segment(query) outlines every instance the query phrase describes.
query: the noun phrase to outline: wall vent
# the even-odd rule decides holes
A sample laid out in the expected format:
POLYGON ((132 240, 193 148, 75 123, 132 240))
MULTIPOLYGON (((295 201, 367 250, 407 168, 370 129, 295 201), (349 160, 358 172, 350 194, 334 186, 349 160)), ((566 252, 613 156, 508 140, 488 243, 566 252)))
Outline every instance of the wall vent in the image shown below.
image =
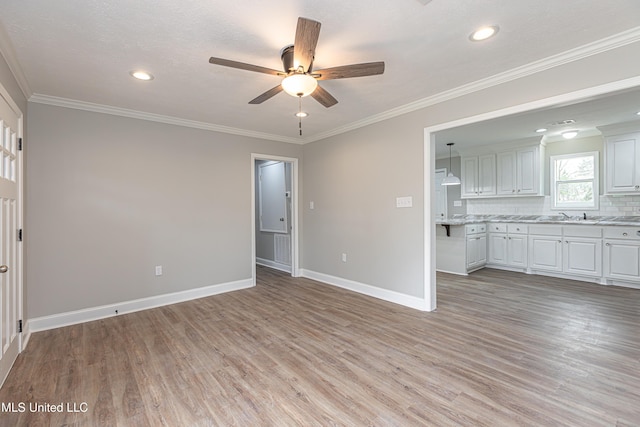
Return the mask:
POLYGON ((274 261, 286 265, 291 265, 291 236, 288 234, 274 234, 274 261))

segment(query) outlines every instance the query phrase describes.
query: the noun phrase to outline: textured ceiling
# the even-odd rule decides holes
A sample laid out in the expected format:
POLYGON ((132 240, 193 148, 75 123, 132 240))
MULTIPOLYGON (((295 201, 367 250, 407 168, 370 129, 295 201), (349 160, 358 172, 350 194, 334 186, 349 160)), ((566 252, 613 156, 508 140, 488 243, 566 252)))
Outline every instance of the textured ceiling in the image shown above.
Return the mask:
POLYGON ((35 96, 56 97, 222 126, 293 142, 309 140, 434 95, 636 28, 640 17, 639 0, 458 0, 392 0, 332 0, 314 1, 290 0, 219 2, 208 0, 64 0, 1 0, 0 23, 8 36, 30 89, 35 96), (311 98, 303 98, 303 109, 311 114, 303 121, 304 139, 298 138, 297 99, 282 93, 260 105, 248 105, 248 101, 279 83, 277 77, 208 64, 210 55, 277 69, 281 68, 279 53, 284 46, 292 44, 299 15, 322 22, 322 26, 314 63, 314 69, 381 60, 386 62, 385 75, 320 82, 340 102, 327 110, 311 98), (500 25, 498 36, 480 44, 467 39, 472 30, 487 23, 500 25), (148 83, 131 79, 129 71, 141 68, 150 71, 156 78, 148 83))

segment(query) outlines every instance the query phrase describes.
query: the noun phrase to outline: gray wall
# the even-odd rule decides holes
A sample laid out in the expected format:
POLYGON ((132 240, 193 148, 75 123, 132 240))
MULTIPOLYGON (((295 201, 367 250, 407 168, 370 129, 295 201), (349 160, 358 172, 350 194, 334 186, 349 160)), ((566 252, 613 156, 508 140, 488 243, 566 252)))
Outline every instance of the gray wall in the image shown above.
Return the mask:
POLYGON ((30 208, 27 212, 29 318, 36 317, 250 278, 252 274, 251 255, 251 152, 300 158, 301 146, 272 142, 96 113, 29 103, 30 164, 27 197, 30 208), (155 277, 155 265, 163 265, 164 276, 155 277))
MULTIPOLYGON (((433 173, 435 160, 425 165, 423 161, 424 128, 465 118, 640 75, 640 42, 529 75, 521 72, 522 77, 359 129, 304 146, 304 219, 303 268, 419 297, 425 294, 425 265, 430 273, 426 281, 430 283, 434 266, 425 263, 425 257, 431 259, 432 254, 425 254, 423 248, 424 217, 423 182, 423 168, 429 178, 433 173), (395 209, 395 196, 414 195, 414 207, 410 209, 395 209), (349 253, 349 263, 340 263, 340 252, 349 253), (307 204, 313 199, 317 209, 310 211, 307 204)), ((436 251, 431 241, 429 252, 436 251)))
POLYGON ((640 75, 640 43, 635 43, 469 94, 302 147, 32 103, 28 110, 27 237, 28 316, 36 317, 250 277, 250 152, 298 157, 303 153, 301 208, 301 268, 311 270, 418 297, 424 295, 424 223, 424 169, 428 182, 436 161, 423 162, 423 128, 527 102, 640 75), (395 197, 413 196, 413 209, 395 209, 395 197), (162 264, 166 274, 158 279, 153 274, 153 265, 162 264), (342 252, 348 253, 348 263, 339 261, 342 252), (310 211, 309 202, 314 200, 316 208, 310 211))

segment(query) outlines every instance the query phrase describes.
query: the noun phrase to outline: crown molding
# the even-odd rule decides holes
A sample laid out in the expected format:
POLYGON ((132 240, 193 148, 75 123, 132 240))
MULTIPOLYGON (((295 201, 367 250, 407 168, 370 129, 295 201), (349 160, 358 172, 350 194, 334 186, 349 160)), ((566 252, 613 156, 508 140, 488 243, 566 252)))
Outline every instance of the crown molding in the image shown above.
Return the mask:
POLYGON ((555 55, 479 80, 404 105, 318 134, 301 138, 296 138, 195 121, 116 107, 39 94, 31 94, 30 90, 14 54, 12 67, 10 60, 5 55, 7 50, 11 56, 13 49, 0 25, 0 51, 8 62, 21 88, 30 102, 52 105, 157 122, 274 141, 297 144, 304 144, 321 140, 409 113, 495 86, 522 78, 556 67, 634 43, 640 42, 640 26, 595 42, 555 55))
POLYGON ((3 57, 7 64, 26 100, 29 99, 33 93, 17 58, 15 50, 3 25, 0 22, 0 55, 3 57))
POLYGON ((150 113, 100 104, 40 94, 33 94, 28 100, 30 102, 100 113, 168 124, 186 127, 230 134, 274 141, 298 144, 304 143, 300 139, 260 132, 226 126, 203 122, 150 113))
POLYGON ((629 30, 565 52, 555 55, 479 80, 413 102, 366 118, 340 127, 305 138, 305 143, 317 141, 415 111, 495 86, 535 74, 556 67, 634 43, 640 42, 640 26, 629 30))

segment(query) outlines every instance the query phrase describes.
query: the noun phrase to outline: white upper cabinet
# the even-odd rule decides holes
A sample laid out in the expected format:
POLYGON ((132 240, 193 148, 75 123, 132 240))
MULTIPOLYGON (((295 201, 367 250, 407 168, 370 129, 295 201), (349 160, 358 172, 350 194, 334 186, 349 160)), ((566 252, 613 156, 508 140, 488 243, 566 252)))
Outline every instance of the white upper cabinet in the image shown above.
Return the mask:
POLYGON ((462 183, 461 194, 462 198, 501 197, 509 197, 525 195, 542 195, 543 188, 542 183, 543 176, 542 167, 543 146, 539 144, 510 150, 494 146, 486 147, 487 154, 478 153, 478 155, 462 157, 462 168, 461 179, 462 183))
POLYGON ((541 170, 541 154, 539 146, 532 146, 513 151, 501 152, 497 154, 497 194, 514 196, 523 195, 541 195, 541 191, 542 187, 541 182, 542 177, 541 170))
POLYGON ((606 138, 605 151, 605 179, 606 193, 611 194, 640 194, 640 133, 623 134, 606 138))
POLYGON ((461 181, 462 185, 461 192, 461 197, 465 198, 496 196, 496 156, 493 154, 485 155, 461 158, 462 166, 461 181))

